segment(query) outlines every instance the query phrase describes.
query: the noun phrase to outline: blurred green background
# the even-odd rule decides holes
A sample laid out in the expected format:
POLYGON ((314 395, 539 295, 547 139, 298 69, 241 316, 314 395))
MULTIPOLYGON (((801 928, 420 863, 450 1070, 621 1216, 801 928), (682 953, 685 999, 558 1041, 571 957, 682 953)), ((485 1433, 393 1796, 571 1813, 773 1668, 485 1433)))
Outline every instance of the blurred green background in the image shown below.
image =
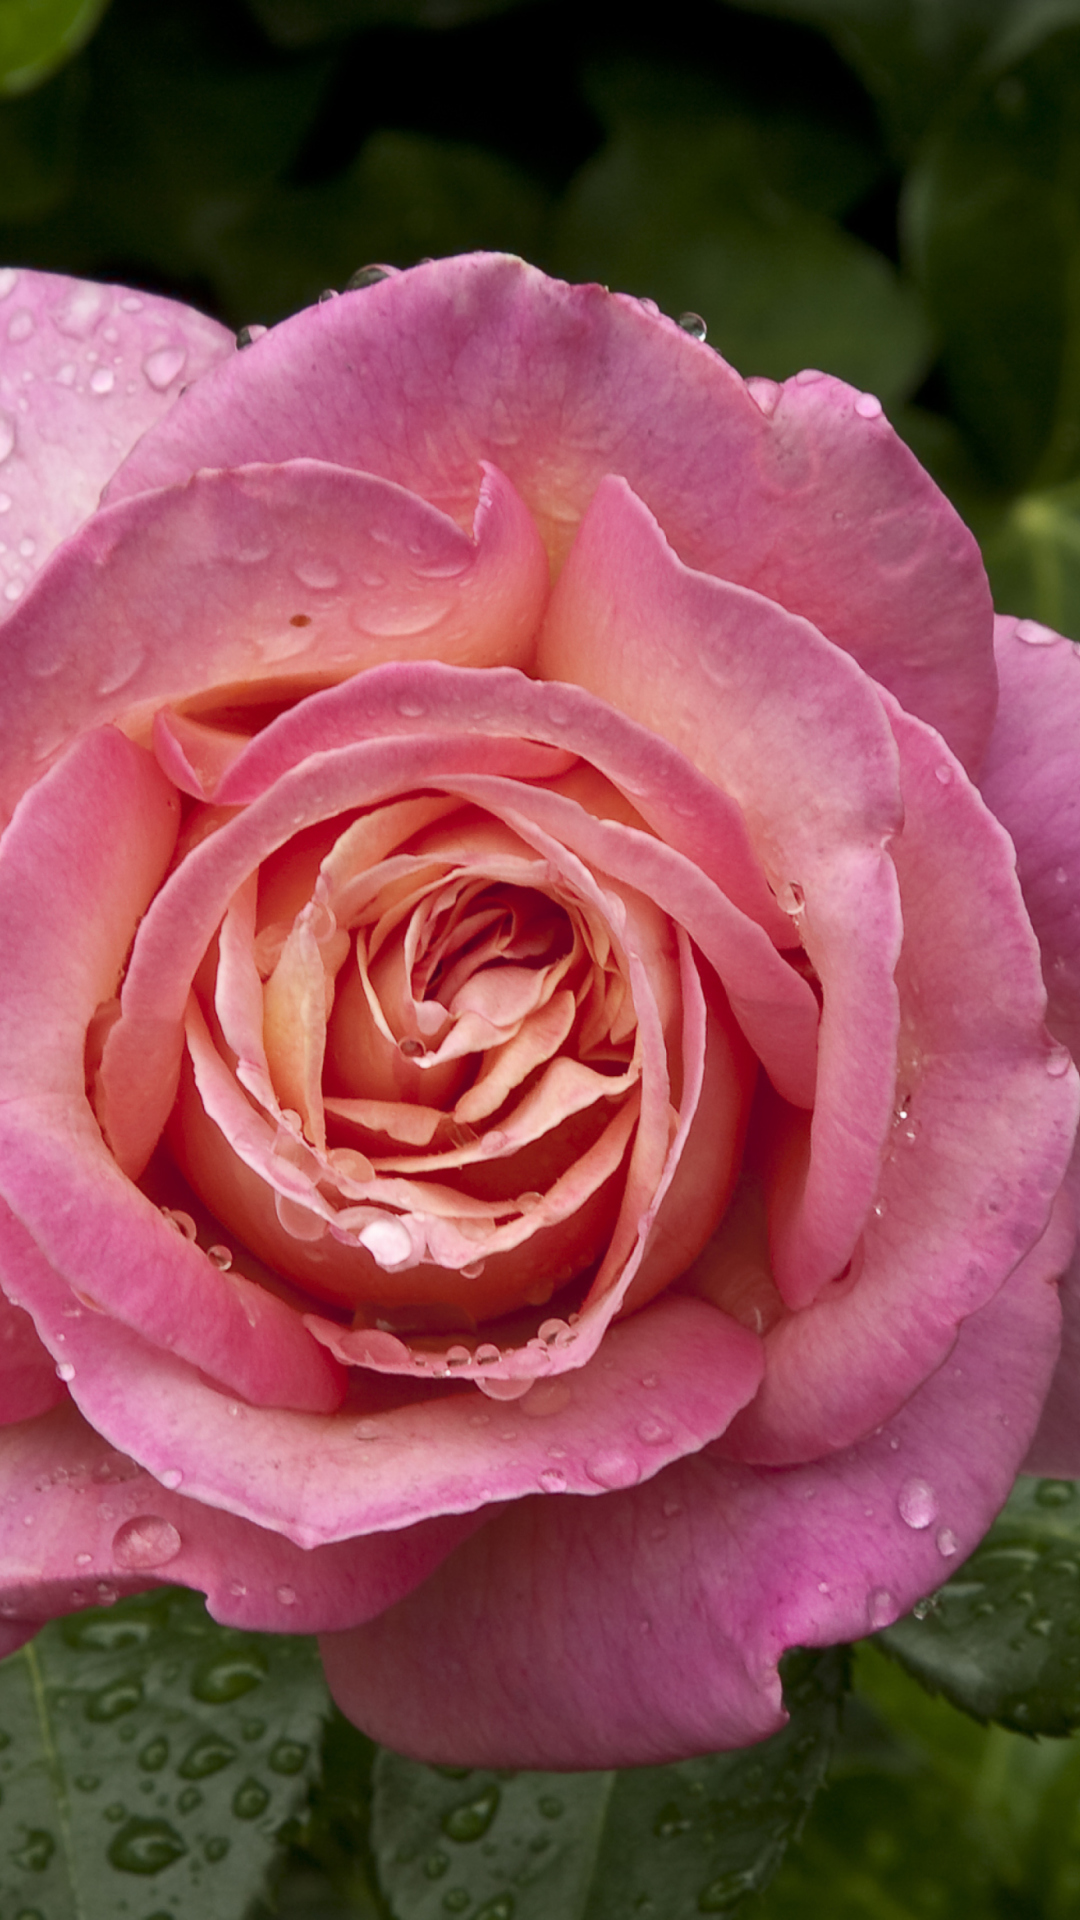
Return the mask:
POLYGON ((237 325, 277 320, 371 260, 399 264, 473 247, 511 249, 568 278, 593 278, 706 318, 710 341, 744 372, 782 375, 817 365, 872 391, 981 536, 999 605, 1080 634, 1080 0, 710 0, 634 13, 613 0, 25 0, 0 0, 0 258, 173 292, 237 325))

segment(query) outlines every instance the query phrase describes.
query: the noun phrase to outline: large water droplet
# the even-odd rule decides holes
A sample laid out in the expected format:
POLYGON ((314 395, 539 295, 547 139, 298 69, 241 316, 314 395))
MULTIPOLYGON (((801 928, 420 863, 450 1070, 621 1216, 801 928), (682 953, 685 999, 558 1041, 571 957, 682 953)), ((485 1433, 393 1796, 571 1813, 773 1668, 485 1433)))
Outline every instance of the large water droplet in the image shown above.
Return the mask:
POLYGON ((142 364, 142 370, 149 384, 157 391, 163 391, 178 378, 185 366, 187 358, 186 348, 178 346, 163 346, 154 350, 147 355, 142 364))
POLYGON ((186 1843, 170 1824, 161 1818, 136 1818, 129 1819, 113 1840, 107 1853, 112 1865, 122 1871, 147 1876, 154 1875, 187 1853, 186 1843))
POLYGON ((252 1777, 248 1777, 237 1789, 232 1801, 232 1812, 240 1819, 253 1819, 263 1812, 269 1802, 270 1794, 266 1787, 252 1777))
POLYGON ((113 1539, 113 1553, 118 1566, 127 1569, 147 1569, 162 1566, 176 1558, 182 1547, 181 1535, 171 1522, 156 1515, 140 1515, 130 1519, 119 1528, 113 1539))
POLYGON ((207 1734, 196 1740, 181 1760, 177 1770, 180 1777, 189 1780, 202 1780, 225 1768, 237 1756, 237 1750, 231 1742, 217 1734, 207 1734))
POLYGON ((636 1484, 640 1477, 640 1464, 630 1453, 612 1448, 595 1456, 585 1462, 585 1472, 595 1483, 609 1490, 616 1490, 628 1488, 636 1484))
POLYGON ((255 1648, 209 1662, 197 1670, 192 1681, 191 1690, 194 1697, 208 1704, 216 1704, 234 1700, 258 1685, 265 1676, 266 1665, 263 1657, 255 1648))
POLYGON ((876 396, 870 393, 862 393, 855 404, 855 411, 858 416, 867 420, 878 418, 883 412, 882 403, 876 396))
POLYGON ((394 1220, 388 1214, 384 1220, 372 1220, 356 1236, 362 1247, 366 1247, 372 1258, 381 1267, 396 1267, 412 1253, 412 1241, 409 1236, 409 1229, 399 1220, 394 1220))
POLYGON ((360 290, 371 286, 391 277, 389 268, 381 265, 370 264, 357 269, 346 282, 346 291, 360 290))
POLYGON ((142 1702, 142 1684, 136 1679, 122 1679, 102 1689, 87 1700, 85 1711, 86 1719, 96 1723, 108 1723, 133 1710, 142 1702))
POLYGON ((678 317, 678 324, 681 329, 697 341, 704 342, 707 336, 707 324, 701 315, 689 310, 681 313, 678 317))
POLYGON ((500 1801, 500 1788, 492 1783, 475 1797, 448 1812, 443 1818, 442 1828, 448 1837, 460 1843, 475 1842, 487 1833, 497 1812, 500 1801))
POLYGON ((929 1526, 937 1516, 937 1499, 932 1489, 926 1481, 917 1477, 912 1477, 905 1482, 900 1490, 897 1503, 901 1519, 914 1530, 922 1530, 929 1526))

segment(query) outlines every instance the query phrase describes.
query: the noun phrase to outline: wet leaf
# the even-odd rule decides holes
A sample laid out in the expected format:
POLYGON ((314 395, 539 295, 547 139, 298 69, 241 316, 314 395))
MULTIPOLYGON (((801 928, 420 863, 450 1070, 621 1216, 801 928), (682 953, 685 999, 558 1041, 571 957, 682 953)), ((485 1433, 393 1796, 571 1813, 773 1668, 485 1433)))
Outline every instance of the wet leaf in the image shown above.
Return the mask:
POLYGON ((261 1887, 278 1850, 277 1831, 301 1807, 318 1764, 319 1738, 328 1703, 313 1642, 303 1638, 242 1635, 209 1620, 200 1595, 165 1589, 53 1623, 0 1666, 0 1914, 43 1913, 51 1920, 142 1919, 150 1910, 167 1908, 170 1920, 204 1920, 208 1911, 239 1915, 261 1887))
POLYGON ((457 1912, 481 1920, 619 1920, 630 1912, 644 1920, 696 1920, 701 1913, 727 1912, 770 1878, 824 1778, 844 1684, 844 1653, 789 1655, 784 1693, 792 1716, 787 1729, 755 1748, 667 1766, 613 1773, 517 1774, 426 1768, 383 1751, 375 1766, 372 1841, 382 1885, 399 1920, 443 1920, 457 1912))
POLYGON ((999 1519, 971 1558, 931 1600, 877 1636, 878 1643, 925 1686, 981 1721, 992 1720, 1020 1732, 1061 1736, 1080 1727, 1080 1487, 1076 1482, 1021 1479, 999 1519))

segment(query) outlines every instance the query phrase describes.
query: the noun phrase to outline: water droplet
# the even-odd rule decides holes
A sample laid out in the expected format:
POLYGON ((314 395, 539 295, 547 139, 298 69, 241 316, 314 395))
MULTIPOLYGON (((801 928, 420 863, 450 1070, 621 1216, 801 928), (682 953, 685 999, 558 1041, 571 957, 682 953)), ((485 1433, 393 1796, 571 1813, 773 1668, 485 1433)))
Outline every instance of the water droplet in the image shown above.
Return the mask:
POLYGON ((89 1552, 79 1552, 74 1557, 74 1564, 80 1568, 85 1568, 91 1565, 93 1557, 89 1552))
POLYGON ((662 1421, 654 1416, 648 1416, 638 1423, 637 1434, 642 1441, 649 1445, 661 1445, 671 1440, 672 1436, 671 1429, 662 1421))
POLYGON ((21 1847, 9 1856, 21 1867, 32 1872, 42 1872, 46 1870, 56 1845, 53 1835, 45 1829, 29 1829, 21 1847))
POLYGON ((162 1736, 157 1736, 148 1742, 138 1754, 138 1764, 144 1771, 155 1772, 160 1771, 167 1763, 169 1756, 169 1744, 167 1739, 162 1736))
POLYGON ((736 1905, 744 1895, 756 1886, 756 1874, 752 1868, 725 1873, 707 1885, 698 1895, 698 1909, 704 1913, 723 1913, 736 1905))
POLYGON ((937 1513, 937 1499, 932 1489, 926 1481, 917 1477, 912 1477, 905 1482, 900 1490, 897 1503, 901 1519, 914 1530, 923 1530, 932 1523, 937 1513))
POLYGON ((855 403, 855 411, 858 416, 868 420, 878 418, 883 412, 882 403, 876 396, 870 393, 862 393, 855 403))
POLYGON ((489 1829, 498 1809, 501 1795, 498 1785, 491 1784, 476 1796, 448 1812, 442 1820, 442 1828, 447 1837, 460 1843, 473 1842, 483 1837, 489 1829))
POLYGON ((269 1767, 276 1773, 286 1776, 292 1776, 302 1771, 311 1750, 306 1743, 281 1738, 275 1745, 268 1756, 269 1767))
POLYGON ((91 1773, 76 1775, 75 1784, 80 1791, 93 1792, 97 1790, 101 1783, 99 1775, 91 1773))
POLYGON ((0 268, 0 301, 7 299, 17 285, 19 277, 19 269, 12 267, 0 268))
POLYGON ((450 1888, 443 1897, 442 1904, 443 1909, 449 1913, 460 1913, 470 1905, 470 1894, 463 1888, 450 1888))
POLYGON ((449 1868, 450 1862, 449 1856, 439 1850, 429 1855, 423 1863, 423 1870, 425 1877, 432 1880, 441 1878, 449 1868))
POLYGON ((688 310, 681 313, 678 317, 678 324, 681 329, 699 342, 704 342, 707 336, 707 324, 701 315, 688 310))
POLYGON ((194 1697, 208 1704, 216 1704, 235 1700, 258 1685, 265 1676, 266 1668, 265 1659, 257 1649, 252 1649, 216 1660, 198 1668, 190 1686, 194 1697))
POLYGON ((297 1601, 297 1595, 295 1589, 288 1585, 279 1585, 276 1589, 276 1598, 283 1607, 293 1607, 297 1601))
POLYGON ((362 290, 390 277, 389 269, 379 264, 369 264, 355 271, 346 282, 346 291, 362 290))
POLYGON ((162 346, 149 353, 143 361, 142 371, 150 385, 157 391, 164 391, 178 378, 186 365, 187 353, 185 348, 178 346, 162 346))
POLYGON ((231 1742, 217 1734, 207 1734, 196 1740, 181 1760, 177 1770, 180 1777, 187 1780, 200 1780, 209 1777, 227 1766, 237 1756, 237 1750, 231 1742))
POLYGON ((564 1492, 568 1484, 567 1474, 558 1468, 548 1468, 541 1471, 539 1475, 539 1483, 542 1490, 547 1493, 555 1494, 564 1492))
POLYGON ((5 412, 0 411, 0 463, 7 459, 14 450, 16 437, 15 421, 5 412))
POLYGON ((67 1361, 56 1366, 56 1374, 59 1379, 64 1382, 70 1382, 75 1376, 75 1366, 67 1361))
POLYGON ((781 384, 765 377, 748 377, 745 383, 748 393, 763 414, 769 417, 774 413, 782 391, 781 384))
POLYGON ((897 1609, 894 1595, 887 1588, 880 1588, 872 1591, 869 1596, 867 1606, 867 1614, 870 1630, 875 1631, 889 1624, 896 1618, 897 1609))
POLYGON ((420 1040, 413 1037, 404 1037, 398 1043, 399 1052, 406 1058, 417 1058, 425 1054, 427 1050, 425 1044, 420 1040))
POLYGON ((1060 1046, 1054 1048, 1046 1057, 1045 1064, 1047 1073, 1052 1077, 1056 1078, 1063 1077, 1069 1070, 1072 1064, 1071 1054, 1066 1047, 1060 1046))
POLYGON ((1037 621, 1029 619, 1018 620, 1015 630, 1016 638, 1030 645, 1043 645, 1056 644, 1061 636, 1049 627, 1037 621))
MULTIPOLYGON (((501 1351, 498 1346, 491 1343, 483 1343, 476 1348, 474 1358, 477 1365, 486 1366, 497 1363, 501 1358, 501 1351)), ((477 1424, 486 1424, 488 1419, 486 1414, 472 1415, 472 1423, 477 1424)))
POLYGON ((640 1477, 640 1465, 633 1456, 620 1450, 613 1449, 597 1455, 585 1462, 585 1472, 595 1483, 609 1490, 625 1489, 636 1484, 640 1477))
POLYGON ((180 1553, 182 1545, 181 1535, 171 1522, 156 1515, 140 1515, 130 1519, 119 1528, 112 1541, 113 1554, 118 1565, 129 1570, 154 1568, 169 1563, 180 1553))
POLYGON ((481 1260, 473 1260, 459 1270, 462 1277, 468 1279, 480 1278, 485 1270, 485 1262, 481 1260))
POLYGON ((228 1272, 233 1263, 233 1253, 229 1247, 221 1243, 213 1245, 207 1249, 207 1257, 210 1261, 219 1271, 228 1272))
POLYGON ((941 763, 935 769, 935 777, 942 786, 950 784, 953 776, 951 767, 945 763, 941 763))
POLYGON ((959 1542, 955 1533, 951 1528, 943 1527, 936 1532, 936 1543, 938 1550, 943 1557, 948 1558, 954 1556, 958 1550, 959 1542))
POLYGON ((90 377, 89 385, 92 392, 99 396, 107 395, 112 391, 115 384, 115 375, 111 369, 104 367, 97 367, 90 377))
POLYGON ((235 1816, 242 1819, 253 1819, 263 1812, 270 1799, 270 1794, 266 1787, 253 1778, 249 1777, 237 1789, 232 1801, 232 1810, 235 1816))
POLYGON ((193 1217, 188 1213, 182 1210, 163 1207, 159 1210, 166 1223, 190 1242, 195 1242, 197 1237, 197 1228, 193 1217))
POLYGON ((9 341, 17 344, 29 338, 35 330, 35 322, 32 313, 27 309, 23 308, 16 311, 9 323, 7 330, 7 337, 9 341))
POLYGON ((165 1469, 158 1477, 162 1485, 168 1490, 175 1490, 182 1484, 183 1474, 179 1468, 165 1469))
POLYGON ((141 1703, 143 1695, 141 1683, 136 1679, 122 1679, 105 1687, 88 1698, 85 1709, 85 1717, 93 1723, 108 1723, 135 1709, 141 1703))
POLYGON ((297 578, 302 584, 315 590, 332 590, 338 586, 340 579, 340 571, 334 563, 327 559, 319 559, 313 556, 308 556, 294 562, 293 570, 297 578))
POLYGON ((515 1902, 512 1893, 503 1892, 485 1903, 475 1914, 474 1920, 513 1920, 515 1902))
POLYGON ((267 332, 267 326, 253 323, 242 327, 238 331, 236 337, 236 346, 239 351, 250 347, 267 332))
POLYGON ((388 1215, 367 1224, 357 1236, 360 1244, 370 1253, 377 1264, 385 1269, 398 1265, 411 1255, 412 1243, 407 1227, 400 1221, 388 1215))

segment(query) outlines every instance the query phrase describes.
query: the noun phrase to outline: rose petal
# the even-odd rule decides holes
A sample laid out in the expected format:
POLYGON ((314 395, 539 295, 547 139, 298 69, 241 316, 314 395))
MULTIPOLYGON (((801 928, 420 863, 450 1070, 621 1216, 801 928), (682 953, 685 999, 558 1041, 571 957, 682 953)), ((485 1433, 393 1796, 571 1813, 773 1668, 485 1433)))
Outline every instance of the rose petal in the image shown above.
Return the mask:
POLYGON ((586 1508, 578 1501, 522 1501, 493 1519, 404 1601, 363 1628, 321 1642, 328 1681, 342 1709, 377 1740, 432 1763, 574 1769, 658 1763, 753 1742, 783 1724, 777 1659, 791 1645, 826 1645, 859 1636, 896 1618, 970 1552, 1003 1502, 1034 1423, 1056 1351, 1059 1319, 1052 1277, 1072 1236, 1050 1232, 990 1303, 965 1323, 951 1361, 923 1383, 886 1432, 826 1461, 779 1473, 729 1465, 706 1452, 673 1466, 647 1486, 586 1508), (915 1487, 934 1516, 923 1529, 904 1521, 902 1502, 915 1487), (567 1648, 573 1649, 573 1711, 567 1708, 567 1648))
POLYGON ((67 543, 6 623, 0 685, 6 722, 3 812, 49 759, 81 731, 123 715, 130 731, 139 716, 148 735, 157 708, 239 683, 247 689, 342 678, 389 656, 446 658, 470 665, 529 664, 537 622, 548 592, 546 562, 532 522, 510 485, 496 469, 474 470, 473 536, 390 480, 301 460, 278 467, 197 475, 183 487, 101 511, 67 543))
POLYGON ((0 557, 0 619, 9 616, 30 581, 52 553, 95 509, 101 489, 143 432, 173 408, 184 386, 236 351, 232 334, 204 315, 163 297, 24 269, 5 268, 0 276, 0 512, 5 546, 0 557))
POLYGON ((146 436, 112 481, 110 498, 182 481, 199 468, 314 456, 392 476, 466 523, 477 459, 497 460, 531 509, 559 561, 603 474, 621 473, 651 508, 686 564, 752 586, 814 622, 916 712, 943 730, 965 762, 978 760, 995 711, 990 598, 976 544, 955 512, 880 414, 868 419, 855 390, 826 377, 788 381, 768 414, 720 357, 635 300, 593 286, 567 287, 516 259, 482 254, 435 261, 292 317, 198 385, 182 409, 146 436))

